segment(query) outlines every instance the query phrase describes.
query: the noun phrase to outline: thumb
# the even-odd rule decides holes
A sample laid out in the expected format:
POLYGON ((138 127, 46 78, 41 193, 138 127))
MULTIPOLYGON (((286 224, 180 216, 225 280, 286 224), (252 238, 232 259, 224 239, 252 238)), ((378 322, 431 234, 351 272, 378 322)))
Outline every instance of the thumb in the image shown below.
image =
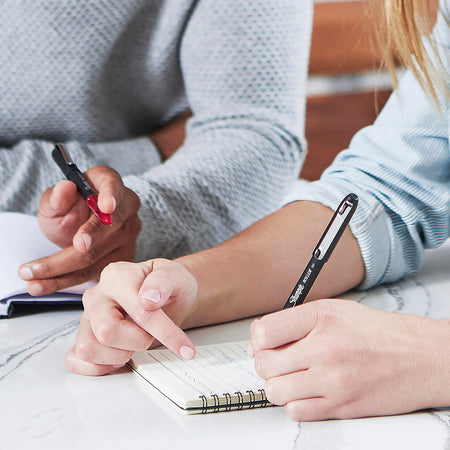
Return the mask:
POLYGON ((143 271, 148 273, 140 288, 138 295, 140 305, 145 309, 150 310, 154 310, 174 301, 191 303, 196 297, 198 288, 197 282, 193 276, 184 266, 177 262, 163 259, 156 259, 139 264, 143 271))
POLYGON ((41 197, 38 213, 39 225, 45 236, 51 241, 62 248, 72 245, 72 239, 79 227, 89 217, 89 211, 81 197, 77 192, 76 187, 71 181, 64 180, 44 192, 41 197))
POLYGON ((39 208, 39 212, 43 217, 50 218, 55 218, 65 216, 73 207, 79 198, 77 194, 77 190, 75 184, 67 180, 64 180, 57 183, 54 187, 47 190, 42 195, 39 208))

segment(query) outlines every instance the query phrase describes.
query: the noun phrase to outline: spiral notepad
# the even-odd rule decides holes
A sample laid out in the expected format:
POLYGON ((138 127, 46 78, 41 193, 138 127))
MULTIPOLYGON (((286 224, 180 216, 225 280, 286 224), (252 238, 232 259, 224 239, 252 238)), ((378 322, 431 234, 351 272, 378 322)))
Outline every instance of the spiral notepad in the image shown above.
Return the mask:
POLYGON ((187 414, 199 414, 264 407, 273 405, 267 401, 263 388, 264 382, 255 372, 253 358, 249 357, 247 353, 248 341, 209 345, 197 346, 195 359, 188 361, 183 360, 167 349, 155 349, 144 352, 135 353, 130 364, 133 370, 141 376, 166 397, 187 414))

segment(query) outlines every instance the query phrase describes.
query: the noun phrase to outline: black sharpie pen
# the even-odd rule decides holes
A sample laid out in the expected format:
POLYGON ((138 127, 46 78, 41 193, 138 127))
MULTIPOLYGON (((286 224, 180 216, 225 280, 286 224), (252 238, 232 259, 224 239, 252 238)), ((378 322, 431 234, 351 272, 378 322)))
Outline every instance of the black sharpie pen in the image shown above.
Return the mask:
POLYGON ((111 226, 112 222, 111 215, 103 213, 98 206, 98 198, 87 181, 82 174, 76 165, 71 159, 69 154, 62 144, 57 144, 52 152, 52 156, 55 162, 69 181, 73 182, 76 186, 79 193, 85 201, 87 205, 94 213, 103 224, 111 226))
POLYGON ((355 211, 358 204, 358 198, 356 194, 351 193, 345 197, 338 207, 314 250, 311 258, 284 306, 284 309, 302 304, 306 298, 323 265, 327 262, 355 211))

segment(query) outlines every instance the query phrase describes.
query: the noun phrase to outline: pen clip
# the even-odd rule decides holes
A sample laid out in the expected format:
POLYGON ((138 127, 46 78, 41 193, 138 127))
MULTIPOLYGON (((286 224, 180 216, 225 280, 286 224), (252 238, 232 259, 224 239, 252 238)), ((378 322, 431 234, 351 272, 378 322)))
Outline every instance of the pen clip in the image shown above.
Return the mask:
POLYGON ((75 164, 71 159, 70 155, 62 144, 56 144, 52 152, 52 157, 55 162, 66 177, 69 178, 70 174, 75 170, 78 170, 75 164))
POLYGON ((333 250, 344 231, 355 211, 358 203, 358 199, 357 195, 352 193, 346 196, 339 206, 316 247, 313 252, 313 256, 318 260, 322 260, 326 261, 333 250))
POLYGON ((76 165, 72 160, 68 152, 62 144, 56 144, 54 149, 52 152, 52 156, 54 160, 60 169, 69 181, 71 181, 76 185, 79 192, 84 199, 95 193, 92 188, 88 182, 84 177, 76 165))
POLYGON ((54 152, 56 153, 55 150, 57 150, 62 158, 65 164, 70 165, 74 165, 74 162, 72 161, 70 156, 68 152, 62 144, 57 144, 56 143, 54 152))

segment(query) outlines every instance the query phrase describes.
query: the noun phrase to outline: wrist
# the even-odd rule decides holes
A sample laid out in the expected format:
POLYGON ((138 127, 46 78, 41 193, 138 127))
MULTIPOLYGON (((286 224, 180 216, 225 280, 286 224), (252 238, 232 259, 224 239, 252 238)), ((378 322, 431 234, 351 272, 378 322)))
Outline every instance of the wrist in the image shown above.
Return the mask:
POLYGON ((450 385, 449 381, 450 373, 450 349, 448 344, 450 341, 450 319, 433 319, 420 317, 418 322, 414 323, 413 326, 419 338, 418 346, 422 347, 417 364, 418 371, 417 390, 424 394, 423 403, 420 408, 446 407, 450 405, 450 385))
POLYGON ((441 404, 436 405, 446 407, 450 406, 450 345, 449 347, 450 339, 450 319, 432 319, 436 321, 440 331, 440 344, 438 349, 439 353, 439 366, 437 369, 440 375, 440 382, 439 384, 440 388, 437 393, 437 397, 441 404))
POLYGON ((223 256, 220 248, 215 247, 207 250, 178 258, 176 261, 184 266, 193 276, 197 280, 198 289, 197 296, 189 311, 187 313, 186 318, 183 322, 183 328, 189 328, 212 324, 236 319, 240 318, 238 310, 239 295, 239 274, 235 269, 233 264, 226 264, 230 259, 223 256))
POLYGON ((163 162, 174 154, 181 146, 185 138, 185 127, 187 119, 191 116, 190 111, 185 111, 163 127, 156 131, 150 136, 157 149, 163 162))

